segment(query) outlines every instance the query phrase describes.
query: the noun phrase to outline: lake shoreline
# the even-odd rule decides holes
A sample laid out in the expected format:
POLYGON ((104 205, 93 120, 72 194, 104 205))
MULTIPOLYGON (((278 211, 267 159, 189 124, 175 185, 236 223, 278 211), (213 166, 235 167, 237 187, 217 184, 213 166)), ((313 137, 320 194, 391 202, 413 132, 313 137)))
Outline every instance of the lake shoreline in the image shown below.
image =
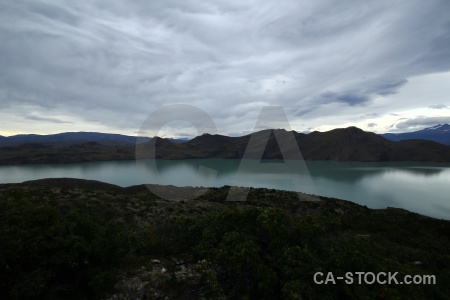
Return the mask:
MULTIPOLYGON (((126 186, 121 186, 95 180, 90 180, 74 178, 60 177, 62 178, 44 178, 35 180, 31 180, 18 183, 0 183, 0 190, 18 187, 37 187, 45 189, 52 189, 56 188, 61 189, 74 189, 91 191, 107 190, 116 194, 130 195, 136 193, 154 195, 151 197, 160 197, 152 192, 156 190, 169 191, 182 197, 186 193, 191 194, 197 190, 209 191, 228 190, 232 187, 243 190, 247 190, 247 187, 237 186, 206 187, 200 186, 181 186, 153 184, 142 184, 126 186), (148 186, 152 186, 151 190, 148 186)), ((250 191, 262 191, 284 195, 296 202, 311 203, 323 201, 329 202, 340 203, 339 207, 343 205, 351 207, 359 207, 366 210, 373 211, 377 211, 381 213, 394 211, 398 213, 403 213, 416 215, 425 218, 442 221, 450 221, 450 216, 446 219, 431 216, 408 210, 408 209, 397 207, 371 208, 350 200, 338 198, 292 191, 266 188, 250 187, 250 191)), ((174 200, 165 200, 174 202, 187 201, 197 201, 194 199, 180 199, 174 200)), ((247 201, 237 201, 237 203, 243 204, 247 201)), ((231 203, 236 201, 225 201, 231 203)))
MULTIPOLYGON (((161 161, 180 161, 213 160, 233 161, 242 160, 242 158, 224 158, 208 157, 200 158, 192 157, 190 158, 172 158, 174 159, 161 158, 149 159, 151 158, 134 159, 130 158, 124 159, 115 159, 83 160, 63 161, 65 162, 58 161, 52 162, 51 160, 42 162, 38 161, 28 162, 11 162, 11 163, 0 160, 0 166, 13 166, 36 165, 67 165, 84 163, 107 162, 135 162, 148 160, 161 161)), ((330 160, 312 159, 303 159, 301 160, 287 160, 288 161, 298 161, 307 163, 310 162, 319 162, 342 163, 351 163, 374 164, 380 163, 385 164, 393 163, 394 164, 402 163, 407 164, 432 164, 448 166, 450 167, 450 162, 430 161, 404 160, 380 161, 369 161, 347 160, 336 160, 328 159, 330 160)), ((255 161, 270 162, 281 163, 286 160, 274 158, 272 159, 246 159, 248 160, 255 161)))
POLYGON ((18 183, 29 180, 64 177, 97 180, 124 187, 134 185, 148 183, 164 185, 217 187, 228 186, 238 186, 257 187, 300 192, 334 198, 344 199, 373 208, 397 207, 439 218, 449 218, 450 214, 449 202, 446 196, 449 192, 448 181, 450 177, 450 165, 437 163, 409 162, 364 162, 304 161, 283 164, 281 160, 264 160, 262 164, 254 160, 250 164, 238 159, 191 159, 189 160, 152 160, 89 162, 69 164, 44 164, 0 166, 0 183, 18 183))

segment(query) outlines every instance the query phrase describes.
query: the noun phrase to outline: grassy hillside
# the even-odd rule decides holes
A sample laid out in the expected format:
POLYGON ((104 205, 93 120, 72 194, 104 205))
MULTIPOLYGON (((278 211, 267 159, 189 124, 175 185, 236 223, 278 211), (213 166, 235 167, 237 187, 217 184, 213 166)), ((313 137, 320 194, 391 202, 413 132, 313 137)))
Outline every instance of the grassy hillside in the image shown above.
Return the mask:
MULTIPOLYGON (((261 299, 448 299, 450 295, 450 222, 426 217, 400 209, 373 210, 347 201, 325 198, 313 201, 306 195, 274 190, 252 188, 247 202, 225 202, 229 187, 214 188, 195 200, 183 201, 170 201, 159 198, 142 186, 124 188, 99 182, 73 179, 47 179, 19 184, 0 185, 0 298, 5 299, 261 299), (341 277, 347 272, 399 272, 398 280, 405 275, 427 274, 436 276, 436 285, 354 284, 347 285, 339 281, 335 284, 318 285, 313 282, 314 273, 319 272, 332 272, 341 277)), ((169 190, 175 187, 160 187, 169 190)))

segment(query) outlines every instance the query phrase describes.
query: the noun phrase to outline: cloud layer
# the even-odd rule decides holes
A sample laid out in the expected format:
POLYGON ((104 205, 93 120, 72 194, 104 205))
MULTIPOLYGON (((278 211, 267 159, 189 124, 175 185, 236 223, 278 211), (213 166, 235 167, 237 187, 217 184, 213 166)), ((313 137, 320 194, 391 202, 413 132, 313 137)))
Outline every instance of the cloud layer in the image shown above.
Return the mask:
POLYGON ((420 129, 424 126, 430 127, 437 124, 443 124, 447 123, 450 124, 450 116, 436 117, 431 117, 419 116, 419 117, 408 119, 402 120, 399 122, 393 125, 393 127, 394 127, 400 131, 404 131, 406 129, 410 130, 408 129, 416 128, 420 129))
MULTIPOLYGON (((394 95, 414 77, 450 70, 450 2, 446 0, 424 1, 293 1, 197 1, 180 0, 158 1, 111 1, 97 0, 85 2, 46 0, 30 1, 17 0, 0 2, 0 107, 15 116, 8 125, 2 124, 1 130, 35 132, 46 122, 46 131, 50 131, 48 124, 78 121, 72 125, 74 131, 88 125, 112 132, 136 133, 146 117, 161 106, 176 103, 192 104, 206 111, 215 120, 220 133, 239 134, 252 130, 262 105, 283 105, 294 128, 299 131, 324 125, 324 116, 328 123, 338 125, 350 122, 363 112, 385 114, 394 113, 389 105, 380 106, 378 99, 394 95), (34 121, 34 126, 24 126, 14 121, 21 118, 34 121)), ((430 106, 425 98, 422 107, 445 108, 450 102, 430 106)), ((412 104, 404 101, 394 105, 398 109, 412 104)), ((367 119, 366 124, 376 124, 367 119)))

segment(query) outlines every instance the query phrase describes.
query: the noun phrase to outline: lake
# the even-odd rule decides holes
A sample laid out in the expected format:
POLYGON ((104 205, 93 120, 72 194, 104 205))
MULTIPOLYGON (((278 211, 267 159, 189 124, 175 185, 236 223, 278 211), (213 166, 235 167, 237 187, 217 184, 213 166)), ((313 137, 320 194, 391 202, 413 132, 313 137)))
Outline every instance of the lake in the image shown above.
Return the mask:
POLYGON ((123 186, 135 185, 144 183, 167 184, 178 186, 198 186, 217 187, 228 185, 262 187, 304 192, 312 194, 349 200, 373 208, 398 207, 437 218, 450 219, 450 164, 420 163, 373 163, 317 161, 280 163, 283 161, 274 161, 262 164, 247 161, 240 167, 240 160, 203 159, 199 160, 178 160, 170 161, 164 160, 116 161, 67 164, 23 165, 0 166, 0 183, 14 183, 43 178, 68 177, 97 180, 123 186))

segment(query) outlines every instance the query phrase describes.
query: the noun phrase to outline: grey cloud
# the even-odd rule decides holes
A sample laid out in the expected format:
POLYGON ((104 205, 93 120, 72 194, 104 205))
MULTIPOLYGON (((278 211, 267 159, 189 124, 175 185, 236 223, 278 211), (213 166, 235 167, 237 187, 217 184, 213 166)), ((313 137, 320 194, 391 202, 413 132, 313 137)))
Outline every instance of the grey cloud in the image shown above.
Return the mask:
POLYGON ((53 123, 59 124, 57 123, 68 123, 66 124, 75 123, 73 122, 61 120, 57 118, 46 117, 42 117, 30 115, 26 115, 24 118, 27 120, 37 121, 41 121, 53 123))
POLYGON ((433 109, 448 109, 449 107, 448 105, 442 104, 438 104, 436 105, 432 105, 428 106, 428 108, 433 109))
POLYGON ((392 94, 395 94, 398 90, 398 89, 404 85, 409 81, 405 79, 400 79, 398 80, 394 80, 382 82, 379 82, 371 89, 373 93, 379 95, 384 96, 392 94))
MULTIPOLYGON (((13 108, 20 103, 58 112, 58 116, 76 117, 110 127, 112 132, 119 128, 135 132, 147 115, 163 105, 175 103, 189 103, 206 110, 219 125, 222 132, 241 132, 251 130, 261 105, 284 105, 291 117, 311 114, 329 104, 338 103, 354 108, 363 106, 371 110, 374 97, 393 95, 414 76, 450 70, 449 47, 450 2, 445 0, 425 2, 416 0, 400 2, 393 6, 391 1, 362 2, 321 0, 312 2, 288 1, 277 2, 261 1, 250 3, 235 0, 227 1, 170 0, 166 1, 115 1, 97 0, 82 2, 49 0, 44 2, 19 0, 0 2, 0 107, 13 108)), ((335 118, 347 118, 335 110, 335 118)))
MULTIPOLYGON (((421 53, 417 58, 411 65, 414 68, 423 72, 429 72, 432 70, 436 72, 442 71, 440 72, 448 71, 450 64, 450 57, 449 53, 445 49, 450 47, 450 23, 448 20, 444 24, 440 18, 443 14, 447 13, 442 11, 436 13, 437 19, 435 20, 429 20, 438 28, 440 28, 440 31, 436 31, 432 33, 430 37, 427 38, 426 46, 428 50, 421 53)), ((445 8, 448 9, 449 7, 445 8)))
POLYGON ((377 124, 375 123, 369 123, 368 122, 367 127, 372 128, 377 126, 377 124))
MULTIPOLYGON (((335 102, 345 103, 350 106, 364 106, 369 105, 372 99, 377 96, 385 96, 397 93, 398 89, 408 82, 406 79, 400 79, 378 78, 379 79, 363 80, 357 83, 352 82, 354 89, 341 88, 340 91, 326 91, 315 97, 312 108, 304 109, 305 113, 312 111, 317 108, 317 104, 325 104, 335 102)), ((378 113, 372 113, 372 116, 378 116, 378 113)), ((371 116, 369 113, 367 116, 371 116)))
POLYGON ((351 106, 360 105, 364 104, 371 100, 371 97, 368 95, 353 93, 352 92, 340 94, 332 92, 326 92, 320 95, 320 99, 319 101, 323 103, 338 102, 345 103, 351 106))
POLYGON ((302 107, 294 109, 294 115, 298 117, 304 116, 305 115, 317 109, 319 107, 317 106, 310 106, 308 107, 302 108, 302 107))
POLYGON ((399 122, 395 124, 395 128, 401 130, 406 130, 404 131, 410 130, 437 125, 437 124, 450 123, 450 116, 434 117, 418 116, 418 117, 399 122))

